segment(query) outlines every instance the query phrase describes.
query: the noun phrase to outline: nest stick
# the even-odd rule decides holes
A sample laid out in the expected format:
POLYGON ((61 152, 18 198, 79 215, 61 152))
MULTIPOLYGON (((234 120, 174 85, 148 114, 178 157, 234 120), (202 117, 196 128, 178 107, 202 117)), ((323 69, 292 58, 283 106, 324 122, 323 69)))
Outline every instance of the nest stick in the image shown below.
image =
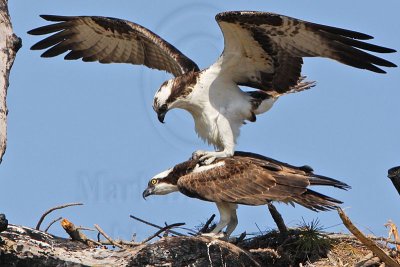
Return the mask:
POLYGON ((61 209, 72 206, 83 205, 83 203, 69 203, 67 204, 66 204, 54 207, 48 210, 42 215, 37 224, 36 229, 36 230, 40 230, 40 227, 42 223, 46 216, 55 210, 61 209))

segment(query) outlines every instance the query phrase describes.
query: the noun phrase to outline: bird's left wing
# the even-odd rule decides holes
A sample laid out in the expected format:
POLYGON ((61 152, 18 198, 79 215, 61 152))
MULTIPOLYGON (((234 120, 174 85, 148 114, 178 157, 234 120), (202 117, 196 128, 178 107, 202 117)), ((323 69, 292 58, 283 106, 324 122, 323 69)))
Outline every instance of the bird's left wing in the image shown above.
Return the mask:
POLYGON ((304 57, 324 57, 333 59, 347 65, 380 73, 386 73, 378 66, 395 67, 395 64, 366 52, 390 53, 396 50, 367 43, 359 40, 373 39, 373 37, 359 32, 312 23, 281 15, 266 12, 232 11, 217 14, 216 19, 224 35, 225 49, 216 64, 222 75, 238 84, 260 89, 273 94, 282 94, 291 90, 301 79, 301 69, 304 57))
POLYGON ((64 58, 68 60, 81 59, 84 61, 97 61, 101 63, 129 63, 137 65, 144 65, 150 68, 167 71, 175 76, 178 76, 190 71, 197 71, 199 68, 194 62, 169 43, 154 33, 138 24, 124 20, 113 18, 94 16, 67 16, 41 15, 43 19, 57 23, 52 24, 34 29, 27 33, 37 35, 53 34, 48 37, 40 41, 31 47, 32 50, 38 50, 47 49, 42 55, 42 57, 52 57, 57 56, 65 52, 70 51, 64 58))
POLYGON ((298 196, 305 192, 309 182, 303 174, 287 173, 285 171, 271 170, 258 166, 247 159, 235 157, 236 158, 229 158, 219 161, 224 163, 221 166, 217 163, 212 166, 204 167, 200 167, 197 171, 196 169, 192 172, 179 178, 178 183, 179 190, 184 194, 188 196, 214 202, 226 202, 250 205, 259 205, 266 204, 269 200, 284 201, 291 201, 296 196, 298 196), (204 172, 199 170, 204 168, 204 172))

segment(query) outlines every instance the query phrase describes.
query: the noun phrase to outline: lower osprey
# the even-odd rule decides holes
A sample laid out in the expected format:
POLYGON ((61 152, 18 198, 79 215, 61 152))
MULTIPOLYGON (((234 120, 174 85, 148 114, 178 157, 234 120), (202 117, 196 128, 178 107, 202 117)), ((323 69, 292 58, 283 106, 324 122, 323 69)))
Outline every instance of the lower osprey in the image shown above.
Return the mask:
POLYGON ((292 204, 297 203, 309 209, 316 211, 324 211, 332 209, 343 202, 308 189, 310 185, 331 186, 343 189, 351 188, 346 184, 334 179, 314 174, 312 168, 308 166, 296 167, 256 154, 237 151, 233 157, 218 159, 210 165, 201 165, 199 159, 194 158, 182 163, 155 176, 149 181, 147 189, 143 193, 144 198, 150 195, 163 195, 173 192, 179 191, 187 196, 216 203, 220 214, 220 221, 209 235, 219 237, 223 236, 222 230, 227 226, 225 237, 229 237, 236 227, 238 222, 236 212, 237 204, 252 205, 263 205, 273 201, 283 202, 292 204))
POLYGON ((135 23, 114 18, 91 16, 64 16, 42 15, 45 20, 52 21, 57 23, 33 29, 29 33, 35 35, 54 34, 40 41, 30 48, 34 50, 47 49, 41 57, 53 57, 69 51, 65 58, 69 60, 98 61, 102 63, 127 63, 144 65, 150 68, 167 71, 176 77, 163 83, 154 98, 153 108, 158 115, 159 122, 164 122, 165 115, 170 109, 179 108, 189 111, 195 122, 195 130, 202 139, 213 145, 217 151, 201 151, 197 153, 205 163, 211 163, 215 158, 233 156, 241 125, 248 121, 254 122, 257 115, 268 111, 280 95, 311 88, 314 84, 310 82, 304 82, 301 73, 303 57, 321 57, 330 58, 350 66, 379 73, 386 72, 377 66, 396 67, 395 64, 366 52, 390 53, 396 50, 359 41, 374 38, 369 35, 354 31, 312 23, 281 15, 265 12, 233 11, 216 14, 216 20, 223 33, 225 46, 221 55, 213 65, 201 71, 195 63, 172 45, 151 31, 135 23), (245 86, 258 89, 252 92, 242 91, 239 86, 245 86))

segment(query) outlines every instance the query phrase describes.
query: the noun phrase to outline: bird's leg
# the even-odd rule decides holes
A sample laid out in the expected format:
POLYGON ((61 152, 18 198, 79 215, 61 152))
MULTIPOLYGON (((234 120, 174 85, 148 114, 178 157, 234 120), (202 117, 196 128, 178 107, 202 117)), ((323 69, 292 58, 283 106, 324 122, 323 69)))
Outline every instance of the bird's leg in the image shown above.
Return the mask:
POLYGON ((212 163, 215 159, 220 158, 230 157, 234 155, 235 143, 236 138, 239 134, 241 123, 239 125, 233 124, 228 120, 226 116, 220 114, 215 121, 216 131, 215 129, 215 134, 211 135, 213 136, 212 140, 208 140, 215 145, 218 149, 217 151, 197 151, 193 153, 203 164, 208 165, 212 163))
POLYGON ((222 150, 224 151, 197 151, 193 153, 198 157, 200 162, 201 162, 205 165, 208 165, 212 163, 218 158, 222 158, 229 157, 233 156, 234 152, 232 151, 222 150))
MULTIPOLYGON (((209 233, 202 234, 202 235, 217 238, 225 238, 226 236, 222 231, 222 229, 231 224, 232 215, 232 211, 231 204, 223 202, 217 202, 216 204, 218 208, 220 215, 220 220, 214 229, 209 233)), ((234 208, 233 210, 235 214, 234 218, 235 216, 236 218, 236 211, 234 208)))
POLYGON ((226 232, 225 235, 228 240, 231 234, 235 229, 238 223, 237 215, 236 211, 237 207, 237 204, 229 204, 230 209, 231 213, 231 216, 230 221, 227 226, 226 232))

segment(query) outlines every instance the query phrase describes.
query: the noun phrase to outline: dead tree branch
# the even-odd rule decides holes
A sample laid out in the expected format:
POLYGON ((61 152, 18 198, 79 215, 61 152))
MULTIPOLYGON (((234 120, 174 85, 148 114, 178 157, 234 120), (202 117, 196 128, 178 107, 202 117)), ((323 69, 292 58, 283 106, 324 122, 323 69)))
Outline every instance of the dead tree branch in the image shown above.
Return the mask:
POLYGON ((212 214, 212 215, 207 221, 204 225, 198 232, 197 234, 207 233, 212 229, 209 229, 210 225, 213 221, 216 215, 214 214, 212 214))
POLYGON ((9 82, 9 75, 16 56, 17 51, 19 50, 22 45, 21 39, 14 34, 13 31, 9 13, 8 10, 8 0, 0 0, 0 164, 6 150, 7 140, 7 116, 8 112, 6 99, 9 82))
POLYGON ((281 215, 277 210, 275 206, 271 203, 268 203, 268 208, 271 214, 271 215, 277 226, 281 235, 283 236, 287 236, 288 233, 287 228, 281 215))
POLYGON ((56 210, 61 209, 72 206, 83 205, 83 203, 69 203, 67 204, 66 204, 54 207, 48 210, 42 215, 37 224, 36 229, 36 230, 40 230, 40 228, 41 224, 47 215, 56 210))
POLYGON ((58 221, 59 221, 63 218, 62 217, 58 217, 60 218, 55 219, 51 222, 49 224, 45 230, 45 232, 48 232, 49 228, 55 223, 58 221))
POLYGON ((338 208, 338 213, 343 222, 343 223, 350 232, 355 236, 369 249, 384 262, 387 266, 392 267, 400 267, 400 264, 399 264, 393 259, 389 256, 370 239, 367 237, 357 228, 354 225, 351 221, 343 211, 342 209, 338 208))
POLYGON ((118 244, 110 237, 96 224, 94 226, 99 232, 100 233, 109 241, 112 245, 122 249, 125 248, 122 245, 118 244))
POLYGON ((168 225, 159 230, 155 233, 147 238, 140 243, 146 243, 159 235, 163 232, 166 232, 175 227, 179 227, 180 226, 185 225, 185 223, 176 223, 174 224, 168 225))
MULTIPOLYGON (((129 215, 131 218, 148 225, 156 228, 160 229, 160 230, 164 228, 160 226, 159 226, 144 220, 139 218, 132 215, 129 215)), ((172 230, 169 231, 169 232, 178 236, 183 236, 185 235, 172 230)))
POLYGON ((95 241, 90 239, 78 229, 77 228, 73 223, 68 220, 64 218, 61 222, 61 225, 71 238, 72 240, 79 241, 91 247, 93 247, 96 245, 101 245, 101 243, 95 241))

